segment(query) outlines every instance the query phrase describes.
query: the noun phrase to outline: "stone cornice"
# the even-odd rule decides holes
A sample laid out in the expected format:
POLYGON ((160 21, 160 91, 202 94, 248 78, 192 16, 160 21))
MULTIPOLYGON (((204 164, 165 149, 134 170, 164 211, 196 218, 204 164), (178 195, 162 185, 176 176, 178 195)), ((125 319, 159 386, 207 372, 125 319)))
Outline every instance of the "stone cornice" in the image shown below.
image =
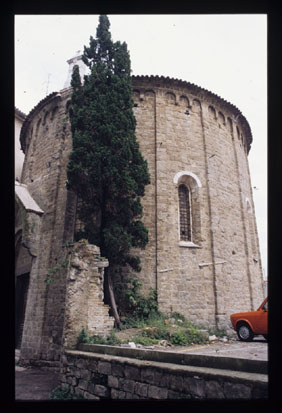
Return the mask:
MULTIPOLYGON (((220 105, 225 107, 233 113, 234 117, 238 119, 242 127, 246 140, 248 153, 253 139, 251 129, 247 120, 237 107, 214 93, 207 90, 190 82, 168 77, 148 75, 139 75, 137 76, 132 76, 132 86, 137 87, 140 83, 149 84, 153 87, 163 87, 167 86, 175 88, 186 88, 193 94, 199 96, 200 93, 204 93, 206 97, 210 97, 210 99, 217 100, 220 105)), ((20 136, 21 148, 25 153, 25 147, 26 131, 31 120, 35 114, 39 112, 42 107, 43 107, 53 99, 58 96, 60 96, 59 92, 52 92, 38 103, 26 117, 21 130, 20 136)), ((71 93, 71 88, 66 88, 60 92, 71 93)))
POLYGON ((21 129, 20 136, 21 149, 22 149, 25 154, 26 145, 26 141, 25 143, 26 137, 26 131, 34 115, 39 112, 41 108, 42 108, 53 99, 56 97, 60 97, 60 94, 57 92, 52 92, 52 93, 48 95, 37 104, 29 113, 26 117, 21 129))
POLYGON ((141 75, 139 76, 132 76, 132 81, 133 87, 137 87, 141 84, 144 83, 150 84, 154 87, 163 87, 168 86, 174 88, 184 88, 188 89, 191 93, 199 96, 202 92, 206 97, 210 97, 211 100, 216 100, 222 107, 226 107, 233 114, 235 119, 238 119, 242 127, 246 140, 248 152, 249 152, 251 145, 253 139, 251 129, 247 120, 239 109, 234 105, 212 92, 208 90, 189 82, 173 78, 161 76, 145 75, 146 76, 141 75))

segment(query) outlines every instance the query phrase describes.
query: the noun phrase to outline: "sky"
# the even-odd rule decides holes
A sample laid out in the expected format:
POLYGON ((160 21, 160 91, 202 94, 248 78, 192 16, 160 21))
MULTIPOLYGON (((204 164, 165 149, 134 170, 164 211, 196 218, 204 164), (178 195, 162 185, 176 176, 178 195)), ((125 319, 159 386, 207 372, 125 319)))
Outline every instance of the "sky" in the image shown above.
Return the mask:
MULTIPOLYGON (((109 15, 110 27, 113 41, 127 42, 133 75, 156 75, 179 79, 193 83, 214 93, 236 106, 248 120, 253 136, 253 141, 249 155, 249 163, 264 276, 267 277, 267 14, 250 14, 190 15, 186 14, 124 15, 109 15)), ((85 46, 89 46, 90 36, 96 37, 96 30, 98 23, 98 15, 15 15, 15 106, 26 114, 42 99, 49 93, 63 89, 68 73, 67 61, 85 46)))

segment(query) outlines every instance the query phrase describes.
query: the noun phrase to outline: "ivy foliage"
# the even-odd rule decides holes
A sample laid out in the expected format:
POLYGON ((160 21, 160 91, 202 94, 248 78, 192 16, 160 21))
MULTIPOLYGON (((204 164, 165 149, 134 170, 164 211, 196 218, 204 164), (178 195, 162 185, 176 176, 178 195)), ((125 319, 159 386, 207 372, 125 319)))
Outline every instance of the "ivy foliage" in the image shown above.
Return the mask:
POLYGON ((90 68, 90 74, 85 76, 82 84, 78 66, 74 67, 71 84, 73 89, 70 110, 70 117, 73 140, 73 147, 67 168, 68 188, 76 192, 81 202, 78 214, 84 226, 78 238, 87 238, 89 242, 99 246, 103 256, 107 257, 111 266, 129 264, 135 271, 140 271, 140 260, 129 253, 131 248, 144 248, 148 241, 148 231, 142 221, 142 210, 141 199, 144 195, 146 185, 150 183, 150 178, 147 163, 143 158, 135 134, 136 123, 133 111, 130 59, 126 43, 112 41, 108 16, 100 15, 95 40, 91 35, 89 47, 84 47, 83 62, 90 68))

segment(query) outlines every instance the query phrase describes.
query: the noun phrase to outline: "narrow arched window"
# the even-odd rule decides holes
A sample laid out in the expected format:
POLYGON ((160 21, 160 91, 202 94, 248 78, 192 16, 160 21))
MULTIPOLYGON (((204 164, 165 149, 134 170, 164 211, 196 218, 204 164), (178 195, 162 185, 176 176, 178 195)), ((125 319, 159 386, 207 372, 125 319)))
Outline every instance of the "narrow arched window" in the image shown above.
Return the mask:
POLYGON ((183 184, 181 184, 178 189, 179 199, 179 208, 180 230, 180 240, 185 241, 192 241, 191 226, 191 207, 190 192, 187 186, 183 184))

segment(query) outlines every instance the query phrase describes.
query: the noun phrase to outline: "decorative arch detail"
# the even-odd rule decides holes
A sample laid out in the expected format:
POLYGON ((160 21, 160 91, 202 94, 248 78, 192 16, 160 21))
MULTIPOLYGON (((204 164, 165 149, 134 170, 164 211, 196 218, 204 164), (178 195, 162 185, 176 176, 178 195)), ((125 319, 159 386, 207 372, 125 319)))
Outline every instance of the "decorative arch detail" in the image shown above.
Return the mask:
POLYGON ((218 116, 220 123, 223 123, 221 124, 225 125, 225 117, 223 113, 222 112, 218 112, 218 116))
POLYGON ((179 181, 181 177, 182 178, 184 176, 189 176, 193 178, 196 182, 198 187, 201 188, 202 186, 200 180, 197 175, 192 172, 188 171, 179 171, 174 177, 173 181, 176 185, 179 181))
POLYGON ((232 121, 230 117, 227 118, 227 123, 229 131, 232 132, 233 132, 233 128, 232 121))
POLYGON ((171 92, 167 92, 165 95, 165 96, 167 103, 174 104, 176 103, 176 96, 175 94, 171 92))
POLYGON ((208 108, 210 117, 213 119, 216 119, 216 112, 214 107, 210 105, 208 108))
POLYGON ((201 110, 201 104, 200 100, 196 99, 193 99, 193 110, 197 112, 200 112, 201 110))
POLYGON ((181 94, 180 99, 179 101, 181 106, 188 107, 190 106, 189 101, 190 100, 186 97, 188 96, 182 95, 181 94))

